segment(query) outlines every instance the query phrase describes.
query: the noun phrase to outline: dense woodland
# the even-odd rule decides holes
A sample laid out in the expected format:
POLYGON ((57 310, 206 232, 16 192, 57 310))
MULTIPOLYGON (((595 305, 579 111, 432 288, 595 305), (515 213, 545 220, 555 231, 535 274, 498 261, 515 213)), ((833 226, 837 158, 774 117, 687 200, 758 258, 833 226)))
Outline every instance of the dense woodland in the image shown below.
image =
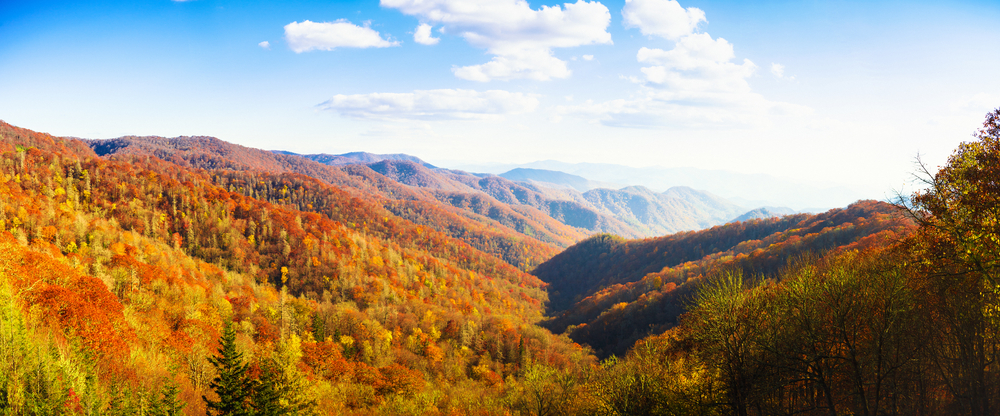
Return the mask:
POLYGON ((541 325, 557 333, 567 332, 574 341, 591 346, 602 359, 612 354, 623 355, 637 340, 673 327, 706 281, 719 271, 736 271, 747 277, 777 276, 790 265, 815 260, 827 255, 897 242, 914 231, 914 223, 899 213, 897 208, 882 202, 860 201, 842 209, 836 209, 817 215, 800 214, 728 224, 697 232, 680 233, 660 238, 628 241, 609 235, 597 236, 570 248, 536 269, 534 273, 549 284, 552 317, 541 325), (556 309, 567 304, 565 311, 556 309), (565 302, 572 295, 574 302, 565 302))
MULTIPOLYGON (((367 165, 329 166, 301 157, 243 147, 208 137, 183 137, 171 139, 156 137, 126 137, 117 139, 90 141, 86 143, 99 155, 124 162, 144 161, 150 158, 158 158, 184 168, 203 169, 216 175, 221 181, 236 180, 236 184, 217 182, 228 190, 307 211, 318 211, 341 223, 366 224, 367 219, 399 217, 403 221, 425 226, 458 239, 524 270, 529 269, 586 235, 583 231, 566 225, 536 210, 526 209, 517 210, 485 195, 480 195, 481 203, 456 207, 438 203, 454 193, 412 187, 380 174, 367 165), (521 251, 511 247, 525 247, 521 251)), ((427 180, 443 181, 447 179, 435 177, 427 180)), ((422 169, 421 174, 429 175, 429 171, 422 169)))
POLYGON ((530 215, 501 220, 440 201, 439 196, 400 183, 362 165, 329 170, 297 161, 294 156, 241 152, 208 139, 197 149, 182 141, 122 152, 134 143, 123 138, 110 149, 0 123, 0 415, 344 414, 697 415, 1000 415, 1000 221, 1000 110, 995 111, 970 142, 962 144, 939 172, 917 172, 927 187, 890 204, 866 200, 822 214, 755 220, 638 241, 598 234, 562 251, 560 241, 581 233, 530 215), (530 235, 516 223, 548 226, 544 235, 530 235))
POLYGON ((99 158, 79 143, 4 125, 0 219, 0 273, 3 277, 2 373, 0 403, 8 414, 156 414, 158 392, 168 392, 167 401, 183 403, 185 414, 204 414, 218 369, 208 360, 218 352, 226 324, 234 327, 236 343, 254 380, 275 371, 283 406, 300 413, 420 413, 430 411, 469 413, 522 406, 509 389, 521 386, 517 377, 535 367, 564 373, 592 361, 585 349, 532 324, 543 316, 544 283, 514 266, 433 229, 400 219, 368 201, 347 198, 328 186, 317 197, 341 198, 321 213, 296 210, 308 178, 263 172, 210 171, 187 168, 154 157, 111 160, 99 158))

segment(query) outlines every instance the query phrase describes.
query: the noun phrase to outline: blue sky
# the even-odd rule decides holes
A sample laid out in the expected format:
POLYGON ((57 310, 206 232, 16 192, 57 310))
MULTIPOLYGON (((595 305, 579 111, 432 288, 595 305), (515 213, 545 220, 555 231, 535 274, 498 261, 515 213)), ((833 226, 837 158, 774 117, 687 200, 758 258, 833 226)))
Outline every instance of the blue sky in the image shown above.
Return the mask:
POLYGON ((553 160, 718 169, 854 187, 862 197, 881 198, 908 179, 917 153, 936 166, 981 123, 984 113, 1000 105, 1000 4, 993 2, 744 2, 647 0, 574 2, 495 0, 396 0, 302 2, 165 0, 157 1, 0 1, 0 120, 57 135, 102 139, 127 135, 209 135, 248 146, 312 153, 356 151, 411 153, 442 166, 553 160))

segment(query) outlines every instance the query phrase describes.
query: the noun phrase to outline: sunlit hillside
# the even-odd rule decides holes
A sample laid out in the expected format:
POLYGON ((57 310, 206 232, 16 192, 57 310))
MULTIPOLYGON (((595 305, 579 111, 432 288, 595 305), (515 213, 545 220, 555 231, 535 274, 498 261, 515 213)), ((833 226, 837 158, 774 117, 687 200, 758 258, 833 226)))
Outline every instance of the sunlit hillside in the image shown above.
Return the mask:
MULTIPOLYGON (((3 123, 0 128, 0 415, 400 414, 564 415, 997 414, 1000 386, 997 272, 1000 232, 997 226, 1000 109, 990 114, 973 142, 963 143, 940 172, 922 177, 927 187, 891 203, 866 200, 826 212, 756 219, 641 240, 600 233, 564 248, 546 238, 443 199, 398 169, 420 170, 412 161, 385 164, 314 165, 248 148, 234 153, 230 144, 210 139, 209 151, 187 139, 172 142, 178 151, 151 151, 130 137, 114 152, 97 142, 55 137, 3 123)), ((507 204, 472 186, 465 193, 507 204)), ((538 224, 554 219, 537 209, 538 224)))
MULTIPOLYGON (((3 409, 14 414, 80 413, 85 414, 156 414, 160 401, 183 404, 185 414, 202 414, 216 370, 208 360, 219 347, 219 337, 226 324, 236 328, 236 341, 257 380, 267 374, 281 393, 281 405, 298 412, 349 413, 356 411, 417 412, 433 409, 471 413, 503 395, 496 385, 517 385, 517 377, 535 366, 565 372, 588 362, 586 350, 533 325, 543 314, 544 283, 506 263, 433 229, 385 214, 381 206, 345 197, 312 212, 296 210, 293 200, 306 195, 299 183, 310 179, 258 171, 245 175, 186 168, 154 157, 128 161, 99 159, 85 144, 3 125, 2 241, 3 249, 3 409)), ((309 199, 341 191, 310 192, 309 199)))

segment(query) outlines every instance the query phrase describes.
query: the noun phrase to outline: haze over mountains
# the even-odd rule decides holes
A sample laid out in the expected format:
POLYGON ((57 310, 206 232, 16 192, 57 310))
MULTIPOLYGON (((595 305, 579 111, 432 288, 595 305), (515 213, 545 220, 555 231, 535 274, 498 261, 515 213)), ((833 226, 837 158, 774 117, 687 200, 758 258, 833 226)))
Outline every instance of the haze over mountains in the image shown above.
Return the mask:
POLYGON ((697 416, 1000 416, 1000 107, 999 1, 959 2, 770 2, 622 0, 105 1, 0 1, 0 402, 0 416, 605 416, 644 415, 697 416))
MULTIPOLYGON (((677 185, 659 193, 643 185, 593 189, 588 179, 563 172, 523 169, 504 176, 436 168, 412 156, 365 154, 303 156, 244 147, 210 137, 125 137, 108 140, 58 138, 0 123, 0 277, 0 314, 34 335, 13 340, 30 348, 0 350, 2 363, 28 361, 59 376, 41 381, 48 391, 73 392, 46 401, 61 406, 79 393, 102 415, 122 402, 141 403, 164 382, 178 387, 163 400, 182 401, 190 415, 205 413, 203 395, 217 389, 204 381, 217 371, 205 366, 220 338, 237 337, 255 368, 287 377, 247 375, 258 383, 282 384, 287 403, 339 414, 379 409, 380 414, 421 413, 400 410, 399 405, 415 406, 423 392, 449 414, 471 414, 483 396, 516 414, 534 414, 524 402, 536 384, 570 380, 587 385, 561 395, 562 406, 578 401, 576 414, 595 414, 603 393, 621 390, 594 377, 616 377, 615 361, 595 362, 615 354, 628 362, 651 341, 683 335, 693 315, 691 298, 711 290, 721 273, 747 277, 762 290, 777 287, 790 272, 805 272, 897 244, 914 234, 917 224, 891 204, 868 200, 818 214, 793 213, 786 207, 747 209, 711 193, 677 185), (100 368, 124 368, 136 376, 137 393, 69 388, 91 379, 112 387, 117 380, 98 371, 68 374, 40 352, 57 342, 79 342, 83 349, 65 352, 71 361, 98 360, 100 368), (123 357, 154 356, 158 359, 122 361, 123 357), (49 330, 65 341, 37 336, 49 330)), ((34 373, 0 366, 0 372, 27 392, 35 388, 34 373)), ((35 396, 16 396, 15 407, 29 406, 35 396)), ((727 322, 735 318, 726 308, 716 316, 727 322)), ((741 317, 755 323, 760 312, 741 317)))
POLYGON ((414 156, 403 154, 376 154, 365 152, 351 152, 337 155, 323 154, 299 154, 287 151, 279 150, 275 150, 274 153, 303 157, 317 162, 329 165, 345 165, 361 163, 373 163, 385 160, 405 160, 421 164, 429 168, 434 168, 436 167, 414 156))
MULTIPOLYGON (((705 191, 701 191, 685 186, 674 186, 663 192, 656 192, 645 186, 591 180, 584 177, 556 170, 528 168, 515 168, 497 175, 438 168, 414 156, 402 154, 378 154, 355 152, 337 155, 323 154, 301 155, 283 151, 273 151, 277 154, 300 157, 331 166, 363 164, 398 183, 430 191, 437 200, 465 209, 478 205, 480 214, 489 211, 478 198, 485 194, 502 203, 523 211, 529 206, 568 225, 594 232, 607 232, 629 237, 653 236, 688 230, 696 230, 728 222, 763 204, 739 204, 705 191), (476 195, 473 199, 455 197, 455 192, 476 195)), ((746 218, 761 218, 794 213, 790 208, 776 208, 759 212, 746 218)))
POLYGON ((552 170, 525 168, 515 168, 511 170, 498 175, 514 181, 516 181, 536 183, 545 186, 557 188, 564 188, 568 187, 581 192, 585 192, 597 188, 621 189, 625 185, 606 182, 594 181, 575 175, 559 171, 552 170))
MULTIPOLYGON (((516 168, 498 175, 439 168, 413 155, 357 152, 336 155, 324 154, 301 155, 285 151, 266 151, 248 148, 205 136, 168 138, 130 136, 114 139, 88 141, 98 155, 151 155, 187 166, 211 169, 262 169, 303 174, 362 193, 375 192, 387 198, 442 203, 458 209, 454 215, 467 216, 471 221, 492 220, 513 231, 564 247, 584 236, 594 233, 612 233, 628 238, 659 236, 681 231, 698 230, 732 221, 786 215, 795 211, 781 206, 760 211, 760 205, 738 204, 714 194, 685 186, 673 186, 660 193, 642 185, 622 185, 610 182, 594 181, 579 175, 548 169, 516 168)), ((633 179, 650 183, 650 179, 637 178, 629 168, 606 165, 572 165, 544 161, 548 165, 598 174, 610 167, 619 172, 617 180, 633 179)), ((697 171, 686 173, 692 181, 710 182, 715 179, 695 179, 697 171)), ((704 171, 718 178, 725 177, 725 173, 704 171)))
MULTIPOLYGON (((361 211, 382 209, 405 220, 426 225, 447 236, 531 273, 550 285, 548 311, 555 314, 543 325, 557 333, 565 332, 578 341, 590 344, 600 355, 624 353, 637 339, 669 328, 684 308, 679 296, 693 290, 683 284, 690 277, 706 273, 702 269, 741 258, 746 272, 778 270, 785 258, 813 250, 823 252, 899 226, 890 216, 891 206, 870 201, 815 216, 775 206, 746 207, 712 193, 685 186, 673 186, 660 193, 646 186, 594 181, 576 174, 540 168, 515 168, 497 175, 439 168, 412 155, 357 152, 336 155, 322 154, 301 155, 290 152, 252 149, 209 137, 125 137, 116 139, 85 141, 99 156, 131 160, 151 156, 192 168, 294 173, 313 177, 375 203, 361 211), (660 312, 641 318, 650 324, 644 329, 622 324, 629 320, 603 313, 614 304, 636 302, 642 295, 670 281, 683 289, 673 295, 658 298, 660 312), (655 274, 662 277, 655 286, 645 281, 655 274), (617 260, 590 261, 611 255, 617 260), (703 232, 684 233, 722 225, 703 232)), ((572 165, 544 162, 554 166, 599 174, 601 169, 618 169, 617 179, 631 179, 628 168, 609 165, 572 165)), ((299 200, 295 205, 305 210, 329 204, 299 200)), ((628 307, 649 315, 648 305, 632 304, 628 307)), ((316 192, 294 186, 290 194, 316 192)), ((372 222, 370 215, 361 214, 356 221, 372 222)), ((714 172, 712 181, 733 174, 714 172)), ((686 174, 693 179, 699 171, 691 169, 686 174)))
POLYGON ((778 178, 764 174, 748 174, 719 170, 711 170, 686 167, 673 168, 659 167, 645 167, 641 168, 612 164, 590 163, 569 163, 551 160, 519 164, 474 165, 456 163, 455 167, 467 170, 500 174, 516 169, 532 169, 558 171, 599 182, 620 184, 620 186, 641 185, 656 191, 664 191, 675 186, 686 186, 696 189, 708 190, 713 193, 724 197, 737 204, 755 208, 766 205, 790 207, 799 212, 820 212, 831 208, 844 206, 857 200, 869 198, 884 199, 885 195, 880 194, 878 190, 868 189, 863 185, 848 186, 798 181, 778 178))

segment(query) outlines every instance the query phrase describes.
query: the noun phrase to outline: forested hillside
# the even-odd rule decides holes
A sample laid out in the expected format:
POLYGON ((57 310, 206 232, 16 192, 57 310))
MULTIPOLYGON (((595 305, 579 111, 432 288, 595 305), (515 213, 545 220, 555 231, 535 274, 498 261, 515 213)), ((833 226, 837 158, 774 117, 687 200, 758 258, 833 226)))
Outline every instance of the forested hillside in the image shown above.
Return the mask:
POLYGON ((722 270, 741 273, 749 278, 763 279, 773 278, 792 264, 818 259, 831 252, 840 252, 893 243, 910 234, 916 226, 889 204, 871 201, 861 201, 846 208, 815 215, 803 214, 728 224, 701 231, 677 234, 657 239, 625 241, 611 236, 598 236, 570 248, 537 268, 534 273, 549 284, 552 318, 542 325, 558 333, 566 331, 575 341, 592 346, 600 356, 623 354, 639 339, 673 327, 707 277, 722 270), (565 310, 556 308, 567 305, 565 310))
MULTIPOLYGON (((639 281, 651 273, 666 272, 673 268, 684 264, 683 275, 670 277, 682 280, 702 274, 706 269, 691 270, 696 265, 719 259, 761 257, 766 249, 770 255, 780 252, 797 255, 810 251, 824 251, 879 231, 903 219, 892 215, 898 211, 888 204, 871 201, 862 201, 844 209, 837 209, 818 215, 802 214, 732 223, 696 232, 682 232, 663 237, 638 240, 627 240, 611 235, 599 235, 574 245, 531 272, 550 285, 550 311, 562 312, 574 303, 608 286, 639 281), (873 217, 876 225, 865 221, 873 217), (855 227, 856 222, 867 227, 855 227)), ((785 261, 772 259, 769 263, 747 264, 748 272, 773 274, 785 261)))
POLYGON ((153 144, 130 141, 112 151, 87 142, 0 125, 0 415, 200 415, 204 414, 465 415, 1000 415, 1000 183, 1000 108, 988 116, 975 141, 962 144, 938 173, 922 172, 926 187, 891 204, 867 200, 823 213, 756 219, 639 241, 598 234, 552 256, 556 248, 464 208, 443 205, 425 189, 409 187, 364 165, 348 165, 319 178, 290 171, 281 158, 255 161, 270 169, 253 169, 254 151, 226 159, 227 146, 201 139, 153 144))
POLYGON ((367 164, 389 160, 409 161, 417 163, 430 168, 436 167, 414 156, 403 154, 374 154, 366 152, 353 152, 336 155, 326 154, 299 154, 291 152, 278 150, 272 152, 281 154, 298 156, 321 163, 335 166, 339 165, 358 164, 358 163, 367 164))
MULTIPOLYGON (((0 409, 9 414, 171 414, 162 409, 182 407, 185 414, 205 414, 206 400, 218 392, 211 382, 220 369, 208 359, 216 354, 225 325, 233 326, 236 346, 246 359, 248 385, 280 392, 274 400, 288 413, 419 413, 427 411, 474 413, 479 409, 515 409, 525 403, 508 397, 532 370, 564 373, 588 362, 586 351, 533 325, 542 315, 546 295, 541 281, 498 259, 428 227, 378 214, 377 206, 341 196, 334 205, 314 206, 313 212, 295 209, 306 189, 296 182, 325 186, 304 176, 240 170, 208 171, 183 167, 154 157, 132 157, 129 161, 100 159, 79 141, 56 138, 3 124, 0 128, 3 144, 0 213, 0 310, 3 314, 0 336, 0 409), (368 223, 330 220, 339 214, 339 219, 364 218, 368 223)), ((316 202, 328 203, 316 189, 308 189, 316 202)), ((325 187, 328 198, 339 192, 325 187)))
POLYGON ((566 246, 584 237, 585 233, 542 215, 526 216, 506 207, 483 213, 451 207, 439 203, 433 193, 395 181, 363 165, 329 166, 301 157, 248 148, 208 137, 183 137, 170 139, 158 137, 125 137, 117 139, 87 141, 89 145, 100 155, 130 162, 153 156, 183 167, 196 168, 224 172, 244 172, 248 178, 264 174, 286 174, 283 179, 272 181, 268 178, 252 179, 252 186, 243 189, 257 197, 294 204, 297 209, 311 211, 329 208, 305 199, 325 198, 325 202, 339 205, 362 204, 345 217, 332 216, 333 220, 346 224, 352 222, 360 224, 375 223, 386 217, 395 217, 424 226, 465 242, 480 250, 493 255, 523 270, 528 270, 557 252, 560 246, 566 246), (285 180, 292 180, 295 189, 282 191, 285 180), (302 178, 292 179, 294 172, 314 179, 302 178), (531 249, 525 251, 515 248, 523 246, 531 249), (273 192, 286 192, 279 196, 273 192))
POLYGON ((927 187, 897 202, 916 225, 914 232, 889 238, 865 238, 847 247, 792 261, 770 278, 762 279, 737 268, 714 268, 689 300, 689 312, 681 317, 678 326, 659 335, 642 339, 622 358, 607 359, 586 383, 597 410, 603 414, 748 415, 804 414, 809 415, 1000 415, 1000 321, 996 318, 1000 305, 1000 231, 997 208, 1000 201, 1000 108, 989 114, 975 141, 962 144, 937 173, 920 172, 927 187))

